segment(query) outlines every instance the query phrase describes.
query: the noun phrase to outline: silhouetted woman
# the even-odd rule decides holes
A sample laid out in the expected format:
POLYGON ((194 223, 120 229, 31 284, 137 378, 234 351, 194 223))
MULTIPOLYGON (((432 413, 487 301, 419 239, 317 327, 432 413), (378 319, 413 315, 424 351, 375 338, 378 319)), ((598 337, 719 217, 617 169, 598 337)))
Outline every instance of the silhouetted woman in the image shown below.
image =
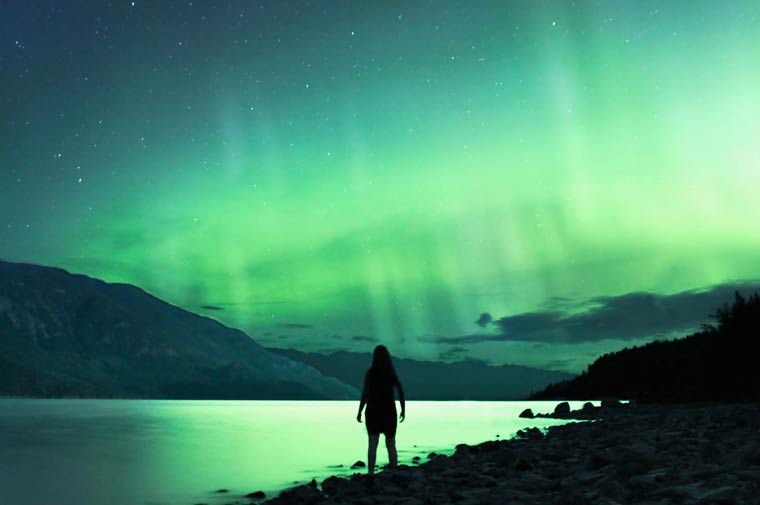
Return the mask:
POLYGON ((398 390, 401 412, 399 417, 402 423, 405 417, 405 402, 403 389, 392 364, 390 353, 386 347, 380 344, 374 349, 371 366, 365 374, 364 385, 356 421, 361 422, 362 411, 366 404, 366 427, 368 435, 368 458, 367 465, 369 474, 373 476, 379 436, 382 432, 385 436, 385 441, 391 467, 395 468, 397 464, 397 453, 395 445, 395 435, 397 426, 395 400, 393 390, 395 386, 398 390))

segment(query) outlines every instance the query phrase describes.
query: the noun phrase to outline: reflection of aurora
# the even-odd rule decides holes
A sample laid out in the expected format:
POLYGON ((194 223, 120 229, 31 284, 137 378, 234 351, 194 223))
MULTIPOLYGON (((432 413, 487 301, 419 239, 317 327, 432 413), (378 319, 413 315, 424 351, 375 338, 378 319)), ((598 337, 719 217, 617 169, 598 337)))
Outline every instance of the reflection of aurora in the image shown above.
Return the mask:
MULTIPOLYGON (((191 310, 217 309, 206 313, 244 329, 264 344, 312 349, 365 349, 368 344, 351 336, 368 335, 387 342, 395 353, 434 359, 449 347, 429 342, 479 331, 473 322, 485 310, 496 317, 535 310, 556 296, 578 301, 642 290, 665 294, 757 276, 758 204, 760 69, 757 65, 759 4, 698 2, 687 9, 672 4, 592 2, 576 7, 548 3, 529 11, 496 3, 472 12, 455 3, 433 15, 427 7, 401 12, 352 4, 327 15, 301 7, 296 15, 279 5, 234 20, 196 5, 186 19, 161 4, 97 13, 111 29, 108 47, 66 56, 65 70, 42 59, 43 51, 63 54, 83 43, 83 30, 64 34, 58 46, 26 44, 23 61, 6 57, 8 75, 27 67, 39 85, 11 82, 30 103, 55 99, 58 122, 42 121, 48 112, 13 104, 4 115, 36 125, 33 130, 17 130, 0 140, 0 162, 15 172, 0 174, 0 211, 11 227, 0 226, 0 257, 51 264, 111 280, 131 282, 191 310), (309 324, 314 328, 282 327, 288 323, 309 324), (102 54, 113 63, 98 67, 102 54)), ((575 346, 492 342, 468 346, 469 355, 492 360, 576 368, 594 354, 621 346, 604 340, 575 346)), ((32 18, 20 13, 9 32, 14 38, 32 18)))
MULTIPOLYGON (((15 449, 0 451, 0 465, 9 471, 0 472, 0 482, 6 503, 35 503, 132 505, 142 503, 225 503, 261 488, 271 497, 295 482, 321 481, 331 474, 347 475, 356 472, 349 467, 356 459, 365 459, 366 427, 355 420, 357 401, 145 401, 141 400, 87 401, 87 411, 78 410, 83 402, 67 400, 3 400, 0 404, 0 445, 15 449), (231 490, 222 497, 213 491, 222 487, 231 490)), ((548 427, 566 422, 554 419, 522 419, 517 416, 526 407, 538 412, 550 411, 557 402, 411 402, 407 404, 411 417, 398 429, 399 461, 408 464, 416 456, 424 458, 430 451, 451 454, 456 443, 476 444, 499 435, 507 438, 526 426, 548 427)), ((385 464, 388 456, 381 450, 377 463, 385 464)), ((582 402, 571 402, 573 408, 580 408, 582 402)))

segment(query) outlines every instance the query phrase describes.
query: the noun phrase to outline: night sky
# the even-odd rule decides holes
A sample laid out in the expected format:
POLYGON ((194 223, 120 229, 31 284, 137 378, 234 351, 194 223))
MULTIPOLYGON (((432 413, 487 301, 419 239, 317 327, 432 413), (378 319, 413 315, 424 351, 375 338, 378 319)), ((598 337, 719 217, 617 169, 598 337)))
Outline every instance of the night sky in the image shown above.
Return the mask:
POLYGON ((345 349, 366 351, 381 341, 396 355, 430 359, 474 358, 576 371, 600 353, 660 337, 684 334, 738 289, 760 289, 760 8, 758 1, 420 2, 76 2, 0 1, 0 258, 56 266, 107 280, 133 283, 172 303, 242 329, 264 345, 322 351, 345 349))

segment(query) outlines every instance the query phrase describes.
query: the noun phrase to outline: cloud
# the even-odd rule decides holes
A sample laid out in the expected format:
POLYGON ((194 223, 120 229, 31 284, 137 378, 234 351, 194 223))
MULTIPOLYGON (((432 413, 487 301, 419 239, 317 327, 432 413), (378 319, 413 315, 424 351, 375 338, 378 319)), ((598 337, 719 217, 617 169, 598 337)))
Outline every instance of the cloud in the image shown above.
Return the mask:
POLYGON ((449 349, 439 353, 439 359, 446 360, 454 360, 458 358, 462 355, 467 353, 468 349, 464 347, 460 346, 453 346, 449 348, 449 349))
POLYGON ((688 332, 707 322, 718 307, 731 301, 735 291, 747 294, 760 291, 760 281, 746 281, 716 285, 709 288, 691 290, 669 295, 662 295, 644 292, 635 292, 619 296, 591 298, 579 306, 588 307, 579 313, 556 308, 505 316, 493 321, 490 325, 496 329, 497 333, 478 333, 456 337, 442 337, 427 340, 439 343, 462 345, 491 341, 526 341, 560 343, 594 342, 607 339, 632 340, 668 335, 679 332, 688 332))
POLYGON ((284 328, 295 329, 307 329, 314 328, 314 325, 305 323, 282 323, 277 326, 284 328))
POLYGON ((417 340, 424 343, 449 344, 471 344, 492 341, 502 341, 507 340, 500 334, 474 333, 466 335, 454 337, 419 337, 417 340))
POLYGON ((493 318, 490 313, 486 312, 483 312, 479 317, 477 321, 474 322, 481 327, 485 327, 493 321, 493 318))
MULTIPOLYGON (((545 361, 539 367, 548 370, 573 370, 577 368, 579 359, 577 358, 569 358, 565 359, 556 359, 545 361)), ((584 364, 589 360, 581 359, 580 362, 584 364)))
POLYGON ((221 311, 226 310, 222 307, 213 305, 201 305, 200 308, 206 310, 217 311, 221 311))
POLYGON ((353 341, 364 342, 376 342, 377 340, 376 338, 368 336, 362 335, 355 335, 351 337, 352 342, 353 341))

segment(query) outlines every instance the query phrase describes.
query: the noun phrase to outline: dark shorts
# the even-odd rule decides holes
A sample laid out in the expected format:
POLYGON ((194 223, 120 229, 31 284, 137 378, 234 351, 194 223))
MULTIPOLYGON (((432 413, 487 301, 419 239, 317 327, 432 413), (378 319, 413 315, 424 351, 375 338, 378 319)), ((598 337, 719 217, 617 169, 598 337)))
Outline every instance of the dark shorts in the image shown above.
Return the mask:
POLYGON ((397 416, 395 403, 387 406, 367 406, 365 423, 368 434, 378 434, 382 433, 387 437, 394 437, 396 432, 397 424, 397 416))

